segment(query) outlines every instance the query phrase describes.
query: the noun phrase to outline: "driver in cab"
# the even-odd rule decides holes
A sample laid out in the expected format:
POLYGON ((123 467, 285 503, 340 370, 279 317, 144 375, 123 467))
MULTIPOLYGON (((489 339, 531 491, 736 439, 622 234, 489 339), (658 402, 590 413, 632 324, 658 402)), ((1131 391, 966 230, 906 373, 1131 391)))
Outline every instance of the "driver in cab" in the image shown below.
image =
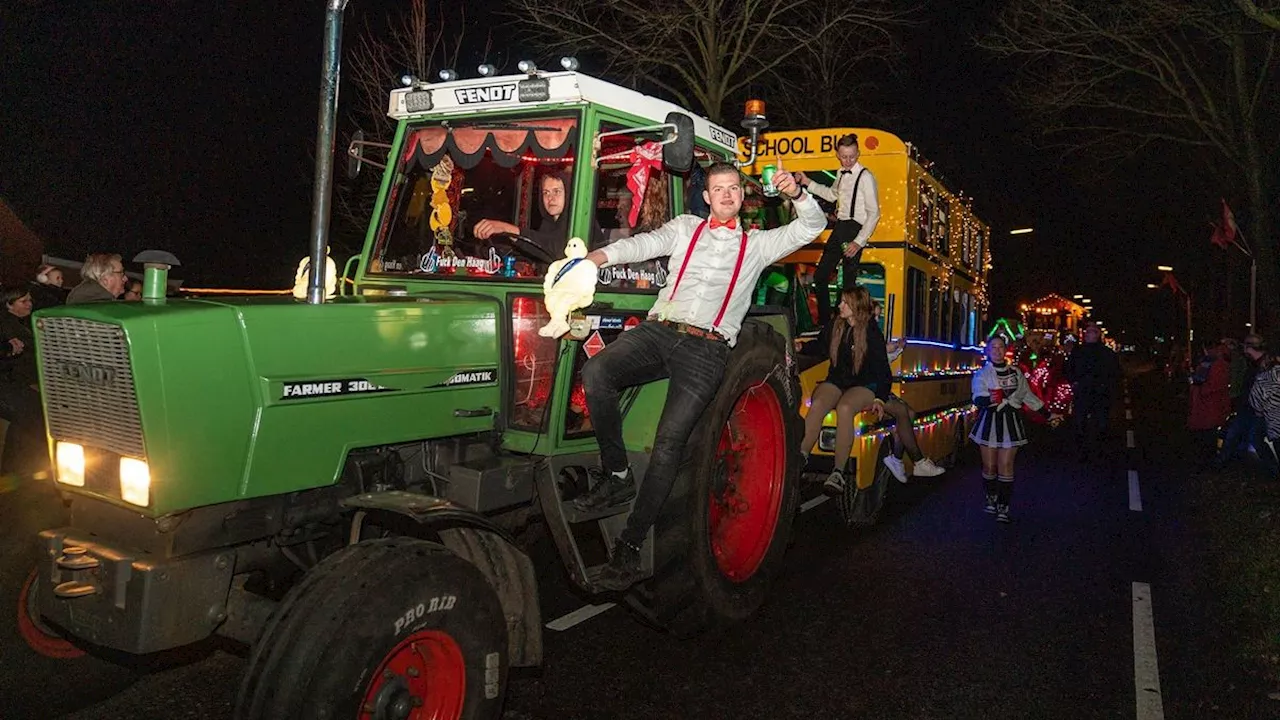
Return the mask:
MULTIPOLYGON (((509 234, 525 237, 543 249, 553 258, 563 257, 568 238, 569 217, 564 214, 567 204, 567 176, 559 172, 553 172, 542 176, 539 184, 542 214, 542 221, 539 228, 522 228, 508 222, 492 219, 482 219, 476 223, 473 233, 477 239, 486 240, 497 234, 509 234)), ((593 222, 591 247, 599 245, 601 233, 593 222)))

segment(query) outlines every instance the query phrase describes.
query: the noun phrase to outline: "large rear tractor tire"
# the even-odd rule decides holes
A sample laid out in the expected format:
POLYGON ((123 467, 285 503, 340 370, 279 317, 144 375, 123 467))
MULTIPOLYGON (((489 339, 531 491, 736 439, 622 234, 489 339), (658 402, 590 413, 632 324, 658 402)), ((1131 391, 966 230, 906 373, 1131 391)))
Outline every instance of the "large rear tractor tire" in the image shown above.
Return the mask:
POLYGON ((652 624, 686 638, 717 625, 746 618, 761 606, 770 583, 782 565, 796 510, 801 459, 798 449, 803 427, 798 412, 799 386, 788 360, 786 340, 766 323, 748 320, 728 361, 719 392, 707 408, 690 442, 683 467, 654 527, 654 576, 632 588, 626 601, 652 624))
POLYGON ((396 718, 491 720, 500 716, 508 669, 506 626, 498 598, 478 568, 437 544, 413 539, 395 538, 361 542, 328 557, 288 593, 253 649, 234 712, 238 720, 302 718, 357 720, 389 720, 396 718))

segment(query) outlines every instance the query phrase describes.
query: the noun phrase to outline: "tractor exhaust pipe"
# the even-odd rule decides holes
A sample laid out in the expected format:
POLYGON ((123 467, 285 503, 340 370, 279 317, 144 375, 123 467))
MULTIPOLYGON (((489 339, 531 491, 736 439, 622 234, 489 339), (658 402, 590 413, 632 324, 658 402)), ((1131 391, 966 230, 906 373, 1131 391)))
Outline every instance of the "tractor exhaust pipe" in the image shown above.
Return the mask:
POLYGON ((312 227, 310 249, 310 267, 306 301, 310 304, 322 304, 325 297, 325 271, 327 263, 327 241, 329 232, 337 109, 341 56, 341 41, 344 11, 348 0, 326 0, 325 36, 316 146, 316 165, 313 196, 312 227))

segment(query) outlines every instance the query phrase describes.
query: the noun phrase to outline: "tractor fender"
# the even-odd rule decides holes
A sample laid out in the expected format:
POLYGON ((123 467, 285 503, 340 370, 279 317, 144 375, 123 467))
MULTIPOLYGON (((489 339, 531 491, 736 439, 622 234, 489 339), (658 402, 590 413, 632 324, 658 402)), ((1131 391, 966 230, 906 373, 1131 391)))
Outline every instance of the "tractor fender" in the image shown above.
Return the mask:
MULTIPOLYGON (((367 513, 393 513, 413 520, 423 527, 437 533, 442 544, 452 552, 475 565, 490 582, 502 606, 507 625, 510 665, 522 667, 540 665, 542 656, 541 617, 536 578, 532 561, 517 545, 508 533, 480 514, 442 498, 400 491, 355 494, 341 501, 343 507, 367 513)), ((358 539, 358 526, 353 524, 352 540, 358 539)))

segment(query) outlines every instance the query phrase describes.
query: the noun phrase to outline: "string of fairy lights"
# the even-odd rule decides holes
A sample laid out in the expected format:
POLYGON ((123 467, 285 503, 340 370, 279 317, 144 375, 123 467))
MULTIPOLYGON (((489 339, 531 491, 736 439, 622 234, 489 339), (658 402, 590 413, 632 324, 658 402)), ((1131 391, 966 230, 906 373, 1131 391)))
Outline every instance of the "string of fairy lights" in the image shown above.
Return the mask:
MULTIPOLYGON (((977 407, 969 403, 960 406, 942 409, 922 416, 918 416, 913 425, 917 432, 927 433, 934 428, 944 424, 950 425, 955 419, 971 414, 976 413, 977 407)), ((860 423, 855 428, 855 437, 867 440, 880 439, 892 433, 894 426, 894 421, 890 419, 876 423, 860 423)), ((825 419, 830 423, 834 423, 834 412, 825 419)), ((834 431, 829 425, 826 429, 834 431)))

